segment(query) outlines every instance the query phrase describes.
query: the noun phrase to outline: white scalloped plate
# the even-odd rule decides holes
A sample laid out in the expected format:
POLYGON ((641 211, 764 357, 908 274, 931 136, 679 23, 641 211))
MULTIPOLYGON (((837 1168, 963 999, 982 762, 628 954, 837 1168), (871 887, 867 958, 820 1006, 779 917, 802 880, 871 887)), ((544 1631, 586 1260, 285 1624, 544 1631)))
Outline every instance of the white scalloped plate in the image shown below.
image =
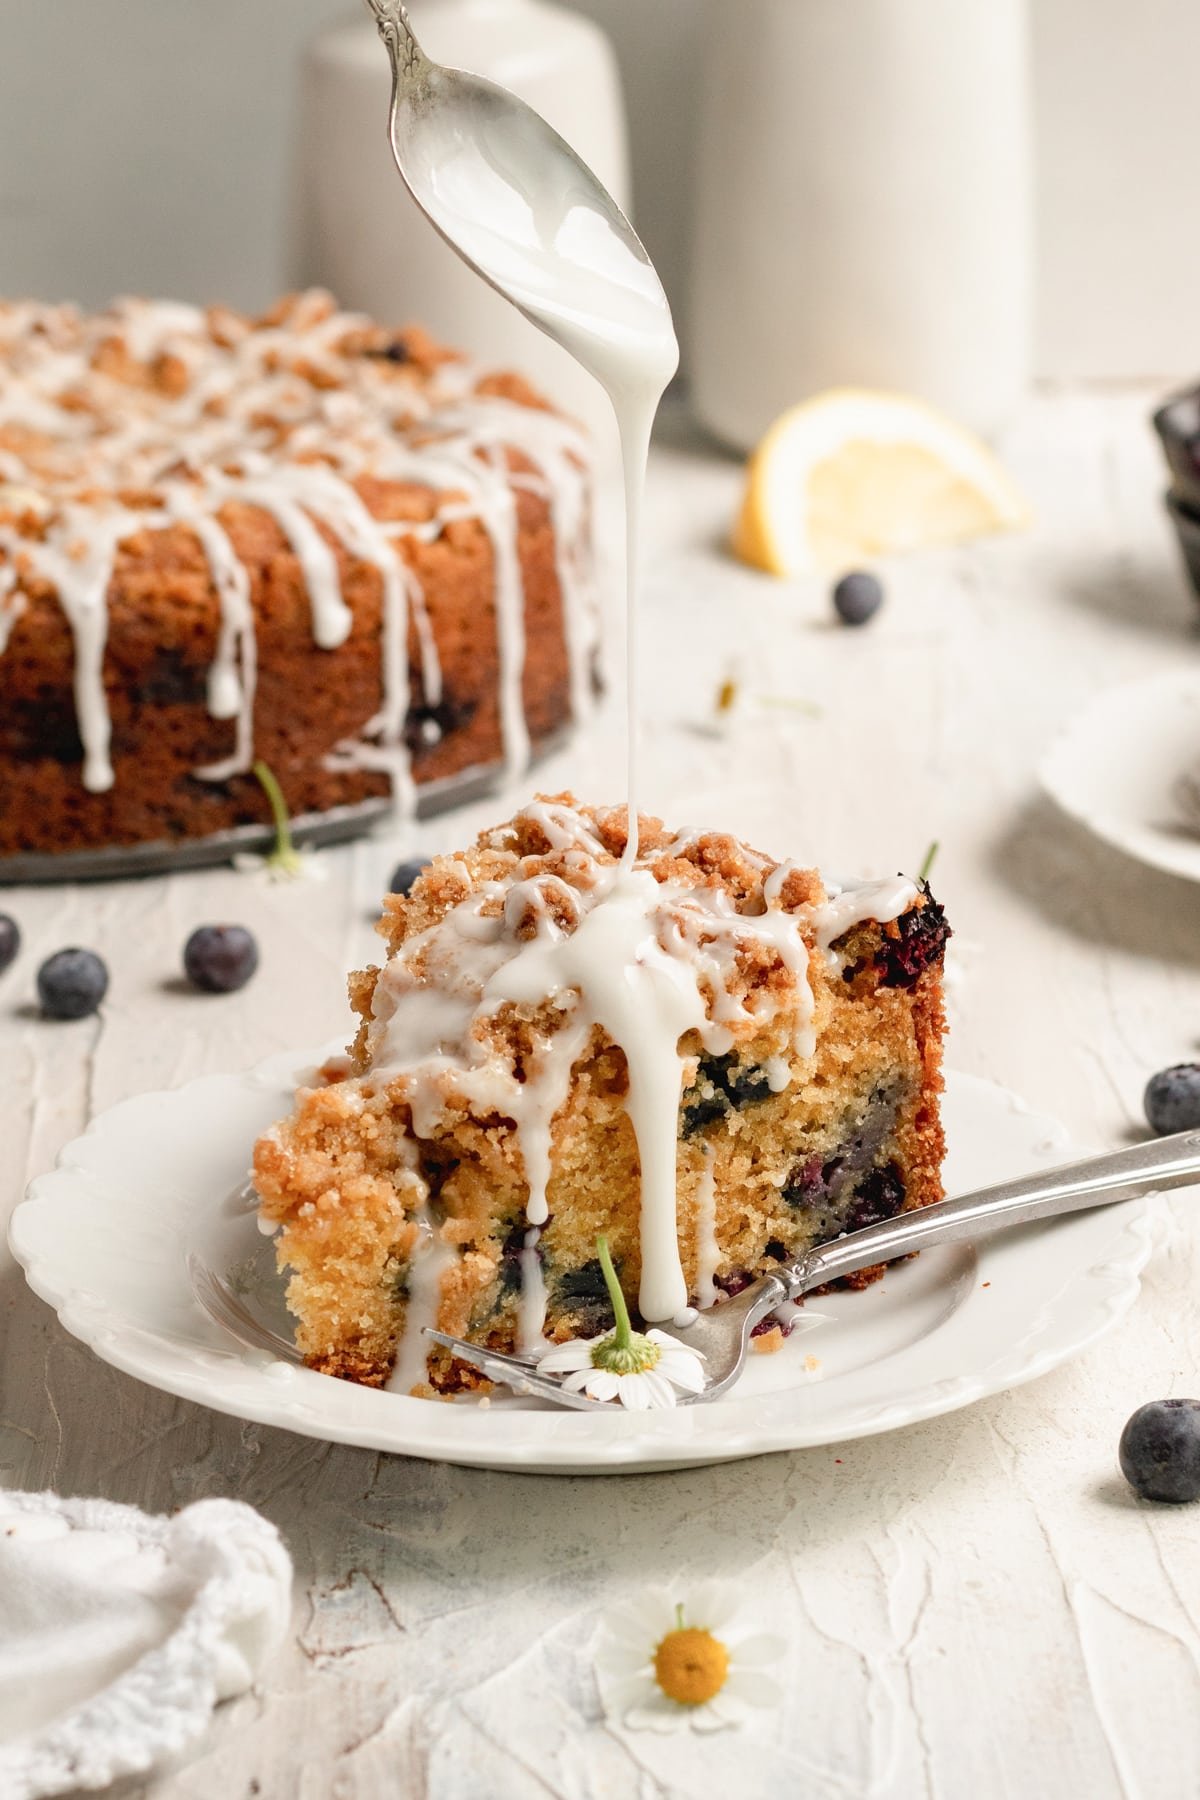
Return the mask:
MULTIPOLYGON (((227 1413, 322 1439, 468 1465, 548 1473, 633 1472, 710 1463, 875 1434, 956 1409, 1045 1373, 1095 1340, 1133 1303, 1153 1236, 1145 1202, 1105 1209, 1006 1234, 977 1249, 930 1250, 865 1291, 819 1299, 808 1309, 806 1323, 775 1356, 754 1357, 735 1394, 712 1405, 651 1414, 565 1412, 518 1401, 448 1404, 355 1387, 244 1345, 217 1325, 193 1294, 188 1261, 230 1281, 267 1327, 280 1316, 278 1283, 261 1277, 264 1243, 240 1196, 255 1135, 288 1110, 295 1085, 321 1058, 280 1056, 247 1073, 204 1078, 174 1092, 137 1097, 110 1110, 63 1152, 56 1170, 36 1181, 12 1220, 10 1241, 34 1291, 56 1308, 64 1326, 109 1363, 160 1389, 227 1413)), ((988 1082, 952 1074, 946 1097, 950 1189, 961 1191, 1068 1158, 1063 1129, 988 1082)))
POLYGON ((1040 773, 1043 789, 1068 813, 1109 844, 1147 865, 1200 882, 1200 668, 1190 665, 1104 691, 1071 718, 1044 758, 1040 773))

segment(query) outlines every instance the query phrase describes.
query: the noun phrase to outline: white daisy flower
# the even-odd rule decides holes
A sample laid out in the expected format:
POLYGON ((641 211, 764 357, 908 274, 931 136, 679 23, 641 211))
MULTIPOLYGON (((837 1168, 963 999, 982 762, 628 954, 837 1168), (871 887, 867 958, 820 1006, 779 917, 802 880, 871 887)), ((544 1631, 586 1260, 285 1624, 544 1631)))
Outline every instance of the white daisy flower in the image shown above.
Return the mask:
POLYGON ((563 1388, 583 1392, 596 1401, 616 1401, 633 1411, 676 1406, 676 1389, 689 1393, 701 1393, 705 1384, 702 1355, 662 1331, 635 1332, 612 1263, 605 1236, 600 1236, 595 1243, 614 1313, 614 1330, 597 1338, 573 1340, 545 1351, 538 1360, 539 1373, 564 1374, 563 1388))
POLYGON ((744 1723, 751 1710, 775 1707, 783 1698, 783 1688, 770 1671, 781 1659, 787 1646, 783 1637, 758 1631, 740 1612, 741 1591, 730 1584, 712 1581, 694 1585, 683 1598, 667 1590, 652 1590, 602 1616, 603 1635, 594 1660, 605 1713, 631 1728, 664 1732, 682 1728, 713 1730, 744 1723))
POLYGON ((591 1339, 572 1340, 547 1352, 538 1361, 539 1372, 565 1374, 564 1387, 573 1391, 583 1390, 589 1397, 601 1401, 616 1400, 629 1409, 673 1408, 676 1404, 676 1389, 699 1394, 706 1384, 700 1354, 684 1346, 668 1334, 654 1329, 644 1334, 631 1332, 632 1348, 626 1354, 638 1359, 628 1370, 616 1365, 622 1354, 615 1332, 591 1339))

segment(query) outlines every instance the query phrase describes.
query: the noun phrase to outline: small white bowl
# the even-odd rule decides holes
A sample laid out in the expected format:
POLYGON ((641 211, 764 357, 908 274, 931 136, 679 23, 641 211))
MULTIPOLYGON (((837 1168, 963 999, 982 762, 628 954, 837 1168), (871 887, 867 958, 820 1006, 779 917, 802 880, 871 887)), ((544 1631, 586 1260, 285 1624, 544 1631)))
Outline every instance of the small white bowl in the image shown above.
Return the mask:
POLYGON ((1147 865, 1200 882, 1200 665, 1176 670, 1103 692, 1072 718, 1045 756, 1040 771, 1041 785, 1060 807, 1103 840, 1147 865))

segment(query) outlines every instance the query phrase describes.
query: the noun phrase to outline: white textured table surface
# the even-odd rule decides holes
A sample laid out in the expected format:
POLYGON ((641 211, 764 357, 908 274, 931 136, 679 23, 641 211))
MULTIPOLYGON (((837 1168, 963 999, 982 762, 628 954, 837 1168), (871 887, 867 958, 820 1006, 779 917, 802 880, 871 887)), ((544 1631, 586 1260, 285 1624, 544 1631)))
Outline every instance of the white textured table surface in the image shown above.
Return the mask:
MULTIPOLYGON (((436 1800, 693 1796, 978 1800, 1173 1800, 1200 1793, 1200 1511, 1137 1506, 1114 1471, 1121 1424, 1142 1400, 1200 1389, 1200 1238, 1184 1195, 1131 1315, 1093 1352, 1027 1388, 897 1435, 697 1472, 589 1481, 482 1474, 328 1446, 219 1416, 145 1388, 92 1359, 0 1263, 0 1483, 94 1493, 164 1511, 203 1495, 240 1495, 279 1523, 297 1562, 294 1637, 254 1694, 221 1711, 205 1748, 183 1769, 126 1792, 180 1800, 429 1796, 436 1800), (735 1577, 789 1641, 787 1707, 742 1732, 650 1738, 604 1724, 588 1662, 597 1608, 650 1582, 710 1573, 735 1577)), ((1154 1068, 1196 1053, 1200 1032, 1200 890, 1106 851, 1036 798, 1034 771, 1043 746, 1072 709, 1099 688, 1197 654, 1191 611, 1159 504, 1161 478, 1145 422, 1148 395, 1058 396, 1032 405, 1004 446, 1040 515, 1027 536, 910 561, 889 573, 887 610, 860 634, 831 627, 823 590, 774 583, 733 566, 718 550, 738 489, 737 471, 668 428, 653 460, 648 512, 646 810, 737 829, 769 850, 865 871, 916 865, 932 837, 942 840, 935 884, 956 926, 967 975, 956 996, 951 1061, 1014 1088, 1066 1122, 1081 1143, 1114 1143, 1140 1128, 1140 1088, 1154 1068), (704 735, 716 686, 734 671, 743 703, 726 739, 704 735)), ((230 872, 4 896, 27 934, 24 955, 0 986, 0 1206, 6 1211, 92 1114, 124 1096, 325 1039, 344 1028, 343 974, 371 951, 372 910, 400 851, 448 847, 505 809, 496 799, 427 828, 327 854, 328 881, 276 889, 230 872), (263 968, 243 994, 209 1001, 185 992, 176 978, 181 942, 197 922, 238 918, 259 933, 263 968), (70 941, 98 947, 114 973, 103 1018, 65 1026, 41 1022, 29 1007, 36 961, 70 941)), ((618 798, 619 719, 610 710, 543 777, 601 799, 618 798)))

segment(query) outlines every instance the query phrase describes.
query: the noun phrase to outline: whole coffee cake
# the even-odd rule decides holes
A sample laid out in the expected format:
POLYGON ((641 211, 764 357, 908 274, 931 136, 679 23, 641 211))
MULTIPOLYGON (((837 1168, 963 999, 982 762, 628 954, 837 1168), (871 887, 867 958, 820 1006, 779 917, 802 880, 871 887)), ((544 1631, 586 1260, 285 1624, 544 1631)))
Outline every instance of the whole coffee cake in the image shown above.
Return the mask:
POLYGON ((624 1293, 646 1323, 708 1305, 819 1241, 940 1198, 944 914, 925 885, 901 877, 840 888, 720 833, 674 832, 643 816, 635 849, 627 844, 625 809, 590 809, 563 795, 533 802, 466 852, 433 861, 407 897, 389 896, 381 924, 388 961, 351 977, 351 1003, 362 1020, 348 1060, 299 1093, 293 1115, 259 1140, 254 1163, 263 1221, 275 1231, 301 1350, 313 1369, 407 1392, 452 1392, 481 1378, 421 1335, 426 1324, 508 1351, 603 1331, 613 1320, 595 1244, 606 1235, 624 1293))
POLYGON ((514 376, 484 376, 416 329, 393 333, 311 291, 289 297, 255 320, 225 308, 126 300, 97 315, 29 303, 0 304, 0 855, 197 838, 266 817, 266 800, 250 772, 256 757, 270 764, 294 813, 309 814, 478 769, 512 769, 586 707, 593 681, 594 625, 587 449, 581 433, 514 376))

